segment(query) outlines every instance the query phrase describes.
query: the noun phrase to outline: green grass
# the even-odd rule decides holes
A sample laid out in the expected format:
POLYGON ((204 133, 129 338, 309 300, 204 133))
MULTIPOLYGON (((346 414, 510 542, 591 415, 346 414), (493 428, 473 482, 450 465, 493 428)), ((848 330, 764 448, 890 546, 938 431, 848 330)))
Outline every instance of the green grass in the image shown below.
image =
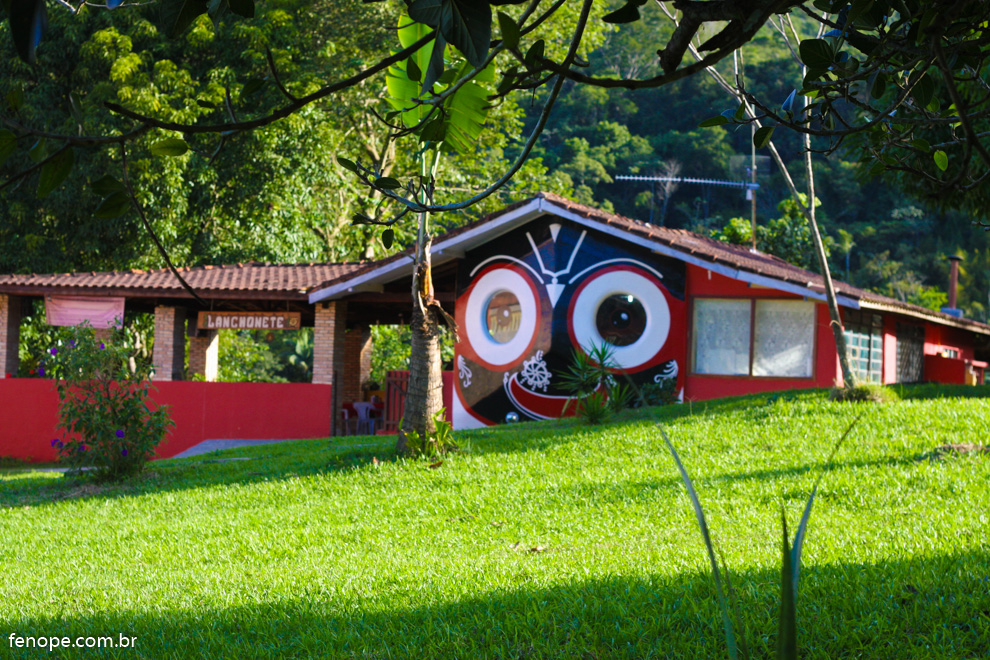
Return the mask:
MULTIPOLYGON (((677 471, 650 419, 639 412, 603 428, 584 427, 573 421, 518 425, 457 435, 466 452, 447 458, 437 470, 419 461, 395 461, 389 439, 357 438, 292 442, 224 453, 254 460, 217 462, 211 457, 156 462, 145 476, 121 486, 98 487, 48 472, 0 473, 0 657, 37 657, 45 652, 9 649, 7 635, 134 635, 138 647, 104 654, 122 657, 567 658, 725 657, 725 644, 704 548, 677 471)), ((988 394, 987 389, 906 388, 896 403, 831 403, 826 392, 759 396, 666 408, 657 412, 693 478, 740 601, 745 639, 756 657, 771 657, 777 632, 781 505, 794 525, 836 439, 860 411, 868 411, 844 445, 818 493, 806 543, 798 604, 798 640, 804 658, 961 658, 990 656, 990 462, 984 454, 930 458, 940 444, 985 443, 990 435, 990 399, 939 396, 988 394)), ((52 657, 100 656, 89 649, 52 657)))

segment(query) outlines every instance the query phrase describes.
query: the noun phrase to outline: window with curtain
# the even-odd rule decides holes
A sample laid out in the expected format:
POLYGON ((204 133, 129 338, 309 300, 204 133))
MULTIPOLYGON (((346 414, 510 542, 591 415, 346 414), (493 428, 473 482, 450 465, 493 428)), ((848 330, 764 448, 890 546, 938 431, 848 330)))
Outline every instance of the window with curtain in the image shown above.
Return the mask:
POLYGON ((753 365, 753 376, 811 377, 813 373, 814 339, 815 335, 815 305, 810 302, 795 300, 757 300, 755 304, 753 365))
POLYGON ((700 374, 749 375, 750 328, 751 304, 750 299, 696 299, 694 303, 693 325, 694 333, 694 357, 693 364, 694 372, 700 374))
POLYGON ((701 299, 694 300, 693 313, 693 372, 697 374, 808 378, 813 377, 816 304, 802 300, 738 299, 701 299))

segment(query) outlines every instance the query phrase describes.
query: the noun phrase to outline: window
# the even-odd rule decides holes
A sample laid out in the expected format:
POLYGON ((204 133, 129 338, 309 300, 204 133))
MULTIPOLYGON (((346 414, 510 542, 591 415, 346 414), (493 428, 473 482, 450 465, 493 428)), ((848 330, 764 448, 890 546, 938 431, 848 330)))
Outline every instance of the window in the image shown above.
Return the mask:
POLYGON ((751 301, 747 299, 731 300, 707 299, 695 300, 693 325, 695 342, 693 366, 696 374, 749 375, 750 331, 751 301))
POLYGON ((613 294, 603 300, 596 313, 596 329, 603 339, 614 346, 627 346, 639 340, 643 334, 647 324, 647 314, 641 302, 631 294, 613 294))
POLYGON ((521 318, 521 306, 519 300, 511 291, 499 290, 490 297, 486 309, 487 328, 489 334, 496 343, 503 344, 507 343, 517 335, 521 318))
POLYGON ((844 334, 847 346, 847 351, 850 361, 850 367, 860 381, 878 383, 882 382, 883 339, 882 334, 882 319, 880 315, 861 312, 844 310, 844 334))
POLYGON ((781 377, 810 378, 813 374, 815 330, 815 304, 800 300, 696 299, 694 303, 694 350, 693 369, 695 374, 748 375, 762 377, 781 377))
POLYGON ((756 300, 755 308, 753 376, 811 377, 813 373, 814 339, 815 335, 815 308, 813 303, 801 301, 756 300))

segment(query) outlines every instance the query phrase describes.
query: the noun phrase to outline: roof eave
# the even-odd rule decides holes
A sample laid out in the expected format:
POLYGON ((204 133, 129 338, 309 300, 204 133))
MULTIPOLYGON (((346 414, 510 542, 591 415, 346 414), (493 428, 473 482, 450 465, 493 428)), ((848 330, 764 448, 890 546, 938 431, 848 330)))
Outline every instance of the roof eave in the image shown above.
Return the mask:
POLYGON ((968 331, 990 336, 990 326, 972 320, 960 319, 932 311, 927 313, 925 311, 898 306, 878 301, 865 299, 859 302, 862 309, 874 311, 895 313, 927 321, 934 322, 968 331))
MULTIPOLYGON (((508 232, 540 215, 544 210, 544 206, 551 203, 541 197, 536 197, 517 208, 446 239, 441 238, 432 246, 432 260, 436 266, 461 257, 469 250, 508 232)), ((314 290, 309 294, 309 302, 313 304, 345 297, 398 279, 412 273, 412 258, 399 258, 355 276, 345 276, 329 282, 314 290)))

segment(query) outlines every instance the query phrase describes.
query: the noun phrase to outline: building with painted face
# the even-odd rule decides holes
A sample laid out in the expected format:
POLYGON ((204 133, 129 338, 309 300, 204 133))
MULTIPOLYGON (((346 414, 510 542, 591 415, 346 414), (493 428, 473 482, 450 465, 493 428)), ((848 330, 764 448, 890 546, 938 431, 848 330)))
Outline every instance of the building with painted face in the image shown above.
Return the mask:
MULTIPOLYGON (((794 388, 829 387, 841 380, 821 277, 775 257, 682 230, 660 227, 597 210, 551 194, 542 194, 437 239, 433 245, 436 289, 452 294, 460 338, 455 347, 453 417, 457 429, 500 423, 513 412, 521 419, 545 419, 561 415, 567 396, 557 385, 556 375, 570 364, 573 352, 607 343, 622 371, 640 385, 673 380, 680 398, 696 400, 794 388)), ((854 370, 862 381, 880 383, 917 382, 982 383, 990 349, 990 326, 949 313, 935 312, 837 282, 837 293, 854 370)), ((310 293, 310 302, 345 299, 356 292, 408 287, 409 259, 399 254, 332 281, 310 293)))

